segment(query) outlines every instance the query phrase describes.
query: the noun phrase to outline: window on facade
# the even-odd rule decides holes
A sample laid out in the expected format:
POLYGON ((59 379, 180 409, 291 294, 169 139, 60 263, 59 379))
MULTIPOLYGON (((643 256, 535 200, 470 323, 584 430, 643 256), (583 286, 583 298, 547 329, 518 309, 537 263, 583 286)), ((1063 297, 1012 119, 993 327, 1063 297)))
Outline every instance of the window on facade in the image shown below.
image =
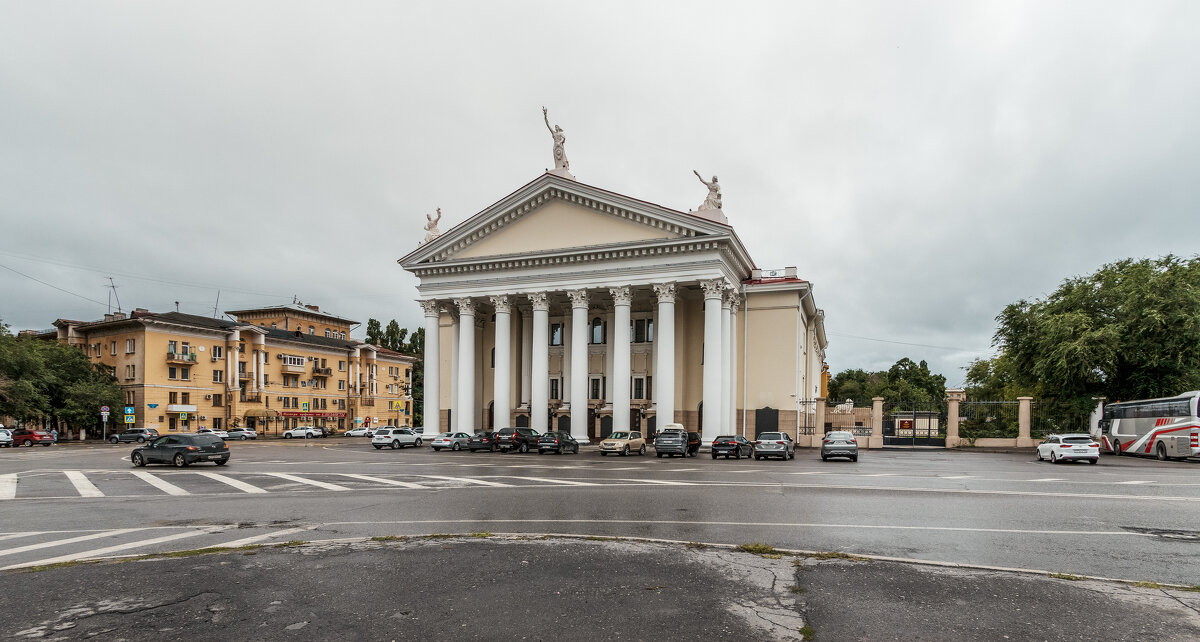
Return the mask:
POLYGON ((223 394, 213 394, 212 405, 215 407, 221 407, 223 404, 223 394))
POLYGON ((302 356, 282 355, 281 360, 284 365, 304 367, 306 362, 305 358, 302 356))
POLYGON ((338 383, 338 390, 340 391, 344 391, 346 382, 345 380, 339 380, 338 383))
POLYGON ((597 317, 592 320, 590 335, 590 343, 595 344, 604 344, 606 339, 604 329, 604 324, 601 318, 597 317))
POLYGON ((178 379, 178 369, 172 366, 168 366, 168 379, 175 380, 173 379, 178 379))
POLYGON ((345 371, 345 367, 346 363, 344 360, 339 360, 338 365, 338 370, 341 371, 345 371))
POLYGON ((331 333, 330 329, 326 328, 324 332, 325 339, 326 338, 331 338, 331 333))
POLYGON ((213 377, 212 379, 213 383, 223 383, 223 370, 216 369, 211 372, 213 372, 213 377))
POLYGON ((188 405, 190 404, 190 393, 186 392, 180 393, 181 404, 188 405))
POLYGON ((189 342, 181 342, 180 346, 181 354, 186 355, 190 354, 191 350, 189 342))
POLYGON ((549 381, 549 389, 550 387, 549 399, 556 400, 561 399, 561 393, 560 386, 561 380, 558 378, 551 378, 549 381))
POLYGON ((174 354, 179 354, 178 347, 178 342, 171 339, 168 343, 168 352, 174 354))
POLYGON ((640 400, 645 398, 645 379, 641 377, 633 377, 632 381, 631 398, 640 400))
POLYGON ((178 392, 171 391, 173 392, 169 392, 169 404, 174 404, 178 403, 178 392))
POLYGON ((267 373, 263 373, 263 385, 265 386, 270 384, 269 376, 267 373))
POLYGON ((308 334, 310 335, 314 335, 315 333, 315 327, 310 325, 308 328, 308 334))
POLYGON ((339 399, 338 402, 337 406, 339 410, 345 410, 345 399, 339 399))
POLYGON ((646 319, 638 319, 631 322, 632 328, 632 341, 635 343, 642 343, 646 342, 646 319))
POLYGON ((135 352, 136 343, 136 339, 127 339, 126 342, 126 351, 125 349, 126 354, 131 354, 135 352))
POLYGON ((178 370, 180 370, 180 380, 190 380, 190 367, 182 367, 178 370))
POLYGON ((563 332, 564 326, 560 323, 553 323, 550 327, 550 345, 556 346, 563 345, 563 332))
POLYGON ((590 381, 590 396, 589 398, 594 400, 603 398, 602 382, 600 377, 592 377, 590 381))
POLYGON ((171 416, 168 421, 168 428, 170 431, 174 431, 178 430, 177 421, 177 417, 171 416))
POLYGON ((292 397, 292 405, 295 409, 299 407, 298 397, 292 397))
POLYGON ((219 359, 224 357, 224 350, 223 346, 212 346, 212 356, 219 359))
POLYGON ((290 404, 290 397, 283 397, 283 408, 288 409, 290 409, 291 405, 290 404))
POLYGON ((117 353, 117 343, 116 341, 112 341, 110 345, 110 353, 115 356, 117 353))
POLYGON ((222 430, 223 423, 222 422, 222 418, 213 418, 213 430, 222 430))

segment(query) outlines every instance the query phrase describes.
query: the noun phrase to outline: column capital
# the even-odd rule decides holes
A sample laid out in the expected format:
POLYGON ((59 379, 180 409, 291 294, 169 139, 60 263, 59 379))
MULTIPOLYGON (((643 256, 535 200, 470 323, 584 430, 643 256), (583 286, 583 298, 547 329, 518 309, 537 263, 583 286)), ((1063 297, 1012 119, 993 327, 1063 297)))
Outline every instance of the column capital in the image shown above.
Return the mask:
POLYGON ((440 316, 441 304, 438 300, 431 299, 419 301, 424 311, 424 315, 428 317, 436 317, 440 316))
POLYGON ((489 299, 494 308, 496 313, 500 313, 507 314, 511 313, 512 303, 508 295, 499 295, 495 296, 490 296, 489 299))
POLYGON ((732 288, 725 292, 725 302, 735 311, 740 306, 742 299, 741 294, 732 288))
POLYGON ((568 290, 567 294, 571 302, 572 309, 579 308, 587 309, 589 304, 589 295, 587 289, 580 289, 576 290, 568 290))
POLYGON ((700 281, 700 285, 703 291, 705 299, 722 299, 726 286, 726 281, 723 279, 714 279, 710 280, 704 280, 700 281))
POLYGON ((609 291, 615 305, 622 305, 627 306, 631 304, 632 298, 632 292, 630 286, 620 286, 622 287, 610 288, 609 291))
POLYGON ((532 305, 534 311, 549 311, 549 294, 545 292, 537 292, 535 293, 530 293, 527 295, 532 305))
POLYGON ((660 284, 653 284, 652 286, 659 303, 673 303, 676 298, 676 282, 668 282, 660 284))
POLYGON ((465 316, 474 316, 476 305, 475 301, 471 298, 467 297, 468 298, 458 298, 454 299, 454 303, 457 307, 460 315, 465 316))

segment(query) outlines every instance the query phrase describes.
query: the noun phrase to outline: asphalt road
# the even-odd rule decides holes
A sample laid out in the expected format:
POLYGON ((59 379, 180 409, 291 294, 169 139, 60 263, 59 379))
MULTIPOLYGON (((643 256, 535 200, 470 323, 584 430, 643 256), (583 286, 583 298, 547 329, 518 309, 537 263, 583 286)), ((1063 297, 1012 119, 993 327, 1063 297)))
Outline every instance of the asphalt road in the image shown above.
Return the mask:
POLYGON ((1105 457, 1099 465, 1041 463, 1026 455, 929 451, 866 451, 857 463, 820 460, 814 451, 799 451, 795 461, 713 460, 709 458, 602 457, 592 449, 571 456, 433 452, 429 448, 376 451, 361 439, 334 438, 309 442, 234 442, 229 466, 130 468, 127 444, 0 450, 0 569, 98 557, 268 542, 443 533, 544 533, 631 537, 730 544, 759 542, 782 548, 847 553, 1191 585, 1200 579, 1200 463, 1105 457))

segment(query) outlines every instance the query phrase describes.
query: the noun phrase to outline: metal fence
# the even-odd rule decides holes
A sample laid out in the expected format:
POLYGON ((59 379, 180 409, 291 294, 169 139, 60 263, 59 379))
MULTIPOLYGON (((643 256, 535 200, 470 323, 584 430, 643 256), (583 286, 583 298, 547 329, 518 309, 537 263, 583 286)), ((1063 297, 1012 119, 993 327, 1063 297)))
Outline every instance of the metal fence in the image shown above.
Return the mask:
POLYGON ((1090 410, 1081 410, 1071 405, 1063 403, 1053 399, 1044 399, 1032 402, 1031 415, 1031 437, 1037 439, 1050 434, 1075 433, 1088 433, 1090 426, 1090 410))
POLYGON ((962 401, 959 406, 959 415, 960 419, 959 432, 961 437, 968 440, 979 438, 1017 438, 1019 431, 1018 417, 1020 401, 962 401))

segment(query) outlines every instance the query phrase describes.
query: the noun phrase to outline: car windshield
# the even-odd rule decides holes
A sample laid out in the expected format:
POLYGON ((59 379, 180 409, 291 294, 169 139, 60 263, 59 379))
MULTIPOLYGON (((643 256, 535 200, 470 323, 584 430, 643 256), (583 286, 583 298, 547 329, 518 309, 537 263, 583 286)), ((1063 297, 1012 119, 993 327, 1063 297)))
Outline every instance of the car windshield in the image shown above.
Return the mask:
POLYGON ((781 433, 763 433, 759 435, 759 440, 783 440, 784 438, 781 433))
POLYGON ((438 439, 449 438, 451 435, 451 433, 445 432, 447 433, 442 433, 438 435, 438 439))
POLYGON ((831 432, 827 434, 827 438, 834 439, 848 439, 852 437, 851 433, 845 432, 831 432))
POLYGON ((1087 444, 1093 441, 1090 437, 1082 436, 1066 436, 1068 437, 1063 437, 1062 441, 1066 443, 1082 443, 1087 444))
POLYGON ((716 437, 716 440, 721 441, 732 441, 736 440, 736 436, 726 435, 716 437))
POLYGON ((613 432, 608 438, 615 439, 629 439, 630 437, 629 433, 623 432, 613 432))

